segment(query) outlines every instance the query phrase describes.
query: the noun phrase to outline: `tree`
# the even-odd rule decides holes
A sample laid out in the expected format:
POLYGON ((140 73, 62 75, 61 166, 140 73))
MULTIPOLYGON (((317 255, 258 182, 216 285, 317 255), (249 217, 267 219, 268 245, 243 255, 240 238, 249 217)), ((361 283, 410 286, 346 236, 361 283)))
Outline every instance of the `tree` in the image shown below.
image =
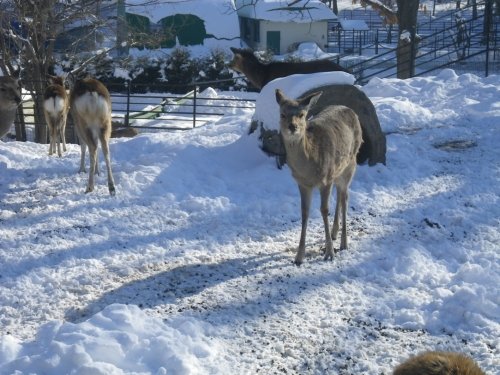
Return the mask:
POLYGON ((399 25, 398 40, 398 44, 396 52, 397 64, 397 77, 403 79, 412 77, 415 73, 415 65, 414 63, 416 55, 418 41, 418 37, 416 33, 417 17, 419 6, 419 0, 396 0, 397 11, 378 0, 361 0, 361 4, 365 6, 370 5, 373 9, 377 10, 383 19, 385 24, 391 25, 396 23, 399 25))
POLYGON ((418 41, 418 37, 416 33, 417 19, 419 4, 419 0, 397 0, 398 9, 397 11, 399 23, 399 36, 397 50, 397 77, 403 79, 412 77, 415 73, 415 60, 418 41))
MULTIPOLYGON (((56 60, 54 52, 58 37, 66 43, 65 48, 75 53, 81 49, 80 41, 99 41, 98 29, 105 26, 106 21, 97 16, 103 6, 101 0, 85 0, 79 1, 63 0, 39 0, 35 1, 17 0, 0 0, 0 9, 4 10, 0 14, 0 33, 4 36, 0 44, 1 62, 0 67, 7 75, 14 61, 22 68, 21 78, 25 89, 31 93, 34 103, 35 133, 35 141, 41 143, 47 143, 47 128, 45 124, 43 113, 43 96, 47 84, 46 80, 47 74, 51 73, 56 60), (79 34, 72 37, 68 30, 69 25, 74 26, 71 31, 77 30, 79 34)), ((86 45, 91 50, 95 49, 96 45, 91 43, 86 45)))

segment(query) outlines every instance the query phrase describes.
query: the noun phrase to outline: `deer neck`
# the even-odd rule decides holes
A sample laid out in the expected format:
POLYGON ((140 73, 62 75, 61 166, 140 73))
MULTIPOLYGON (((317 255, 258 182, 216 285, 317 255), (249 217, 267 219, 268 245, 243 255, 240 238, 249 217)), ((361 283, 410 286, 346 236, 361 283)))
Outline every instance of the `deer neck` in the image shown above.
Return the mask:
POLYGON ((316 155, 314 144, 310 137, 307 133, 298 138, 290 139, 285 140, 285 147, 287 154, 287 159, 293 162, 294 161, 301 163, 310 163, 315 161, 316 155))
POLYGON ((242 68, 242 73, 244 73, 247 78, 256 88, 261 89, 266 78, 267 72, 266 65, 257 60, 257 58, 253 57, 255 58, 249 59, 244 61, 242 68))

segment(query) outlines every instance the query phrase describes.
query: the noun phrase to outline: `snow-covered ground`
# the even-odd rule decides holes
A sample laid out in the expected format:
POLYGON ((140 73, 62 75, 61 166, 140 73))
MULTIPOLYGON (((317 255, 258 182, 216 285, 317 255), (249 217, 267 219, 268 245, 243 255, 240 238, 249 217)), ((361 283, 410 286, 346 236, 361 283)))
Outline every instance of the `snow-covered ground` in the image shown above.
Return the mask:
POLYGON ((375 104, 388 144, 387 165, 359 166, 351 188, 348 221, 349 250, 338 253, 332 262, 323 262, 321 252, 323 233, 317 193, 313 203, 304 264, 298 268, 292 263, 300 231, 299 193, 287 167, 276 169, 274 160, 259 151, 257 134, 246 134, 254 110, 236 108, 217 122, 186 132, 160 132, 111 141, 111 155, 117 190, 116 198, 108 196, 105 173, 97 178, 96 192, 83 194, 87 176, 78 174, 79 148, 73 144, 62 158, 47 157, 47 144, 0 142, 0 374, 390 374, 394 366, 409 355, 428 349, 454 350, 470 354, 489 375, 500 373, 500 148, 500 76, 486 78, 444 70, 436 76, 404 80, 374 79, 362 88, 375 104))

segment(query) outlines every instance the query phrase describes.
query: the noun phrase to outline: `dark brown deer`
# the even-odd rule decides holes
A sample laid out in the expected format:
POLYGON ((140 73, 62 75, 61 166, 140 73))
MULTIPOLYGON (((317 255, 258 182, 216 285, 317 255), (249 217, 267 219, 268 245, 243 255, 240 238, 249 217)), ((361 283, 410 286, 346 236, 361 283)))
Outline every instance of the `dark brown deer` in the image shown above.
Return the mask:
POLYGON ((110 154, 109 149, 109 141, 112 129, 111 118, 111 101, 109 93, 106 87, 98 80, 91 78, 87 78, 76 81, 70 95, 70 101, 71 111, 77 133, 81 143, 81 153, 80 172, 85 172, 85 153, 87 145, 89 149, 90 163, 89 178, 86 193, 94 191, 94 174, 98 170, 97 163, 97 152, 99 141, 105 158, 107 170, 109 194, 115 195, 115 186, 111 168, 110 154))
POLYGON ((21 88, 17 78, 10 76, 1 76, 0 79, 0 138, 4 137, 9 131, 15 119, 17 109, 22 100, 21 97, 21 88))
POLYGON ((244 74, 253 86, 260 90, 264 86, 269 82, 274 79, 295 74, 303 74, 332 71, 338 71, 349 72, 345 68, 327 59, 314 60, 303 62, 271 62, 266 64, 261 62, 254 54, 251 50, 230 47, 234 55, 232 60, 229 64, 230 68, 240 73, 244 74))
POLYGON ((44 103, 43 107, 45 119, 49 129, 50 142, 49 149, 49 156, 56 152, 56 143, 57 145, 57 152, 59 157, 62 157, 61 146, 61 142, 63 146, 63 151, 66 151, 65 131, 67 116, 69 109, 69 100, 62 77, 49 76, 49 85, 46 89, 44 95, 44 103))
POLYGON ((342 213, 342 228, 340 250, 347 249, 347 213, 348 189, 357 167, 356 156, 362 142, 362 132, 358 117, 354 111, 344 106, 328 106, 310 120, 307 119, 308 112, 321 95, 321 91, 296 100, 286 98, 280 89, 276 89, 276 99, 280 107, 280 127, 287 156, 287 162, 298 185, 301 198, 302 228, 298 250, 295 259, 295 264, 299 265, 304 261, 306 233, 313 189, 317 187, 320 191, 321 201, 321 213, 324 224, 326 247, 324 259, 328 260, 333 258, 333 246, 332 239, 336 239, 339 228, 339 217, 342 213), (333 226, 330 233, 328 217, 329 211, 329 202, 333 185, 337 191, 337 199, 333 226))
POLYGON ((397 366, 392 375, 486 375, 472 359, 460 353, 448 352, 441 352, 433 351, 431 352, 426 352, 410 358, 398 366, 397 366))

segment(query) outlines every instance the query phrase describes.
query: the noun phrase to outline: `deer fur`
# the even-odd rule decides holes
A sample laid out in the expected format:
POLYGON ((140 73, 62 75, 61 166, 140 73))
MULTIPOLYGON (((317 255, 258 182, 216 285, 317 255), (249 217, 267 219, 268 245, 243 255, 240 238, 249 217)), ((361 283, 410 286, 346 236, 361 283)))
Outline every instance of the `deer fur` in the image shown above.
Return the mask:
POLYGON ((460 353, 448 352, 441 352, 433 351, 431 352, 425 352, 410 358, 395 368, 393 375, 486 375, 472 359, 460 353))
POLYGON ((69 100, 64 83, 63 79, 60 77, 49 76, 49 85, 46 89, 44 95, 44 103, 43 107, 45 119, 49 129, 50 142, 49 149, 49 156, 56 152, 56 143, 57 145, 57 152, 59 157, 62 157, 61 146, 61 142, 63 146, 63 151, 66 151, 65 133, 67 116, 69 109, 69 100))
POLYGON ((280 128, 287 156, 287 162, 299 188, 301 200, 302 226, 299 245, 295 260, 296 265, 302 264, 305 254, 306 233, 313 189, 319 187, 321 202, 321 213, 324 224, 326 247, 324 259, 329 260, 333 258, 333 244, 332 239, 336 239, 339 228, 339 216, 342 215, 342 226, 340 250, 347 249, 347 215, 348 189, 356 169, 356 156, 362 142, 362 131, 357 115, 353 110, 344 106, 327 106, 311 120, 307 120, 308 111, 319 99, 321 92, 312 94, 296 100, 286 98, 282 91, 277 88, 276 99, 280 108, 280 128), (330 197, 333 185, 337 191, 337 198, 333 225, 330 233, 328 217, 330 197))
POLYGON ((106 164, 107 172, 109 193, 115 196, 115 186, 111 168, 111 164, 109 148, 109 141, 112 129, 111 120, 111 101, 109 93, 106 87, 98 80, 91 78, 87 78, 76 81, 70 95, 70 103, 71 111, 77 133, 81 143, 81 151, 80 172, 85 172, 85 158, 86 146, 89 150, 90 161, 89 178, 86 193, 94 191, 94 173, 98 172, 97 161, 97 148, 100 141, 106 164))
POLYGON ((21 88, 17 78, 10 76, 0 76, 0 138, 3 138, 9 131, 15 119, 17 109, 21 102, 21 88))
POLYGON ((232 47, 230 48, 234 55, 232 60, 229 64, 230 68, 245 75, 252 85, 259 90, 269 82, 277 78, 288 76, 294 74, 301 74, 334 71, 340 71, 349 72, 339 65, 327 59, 316 60, 303 62, 272 62, 265 64, 258 60, 251 50, 247 49, 240 49, 232 47))

